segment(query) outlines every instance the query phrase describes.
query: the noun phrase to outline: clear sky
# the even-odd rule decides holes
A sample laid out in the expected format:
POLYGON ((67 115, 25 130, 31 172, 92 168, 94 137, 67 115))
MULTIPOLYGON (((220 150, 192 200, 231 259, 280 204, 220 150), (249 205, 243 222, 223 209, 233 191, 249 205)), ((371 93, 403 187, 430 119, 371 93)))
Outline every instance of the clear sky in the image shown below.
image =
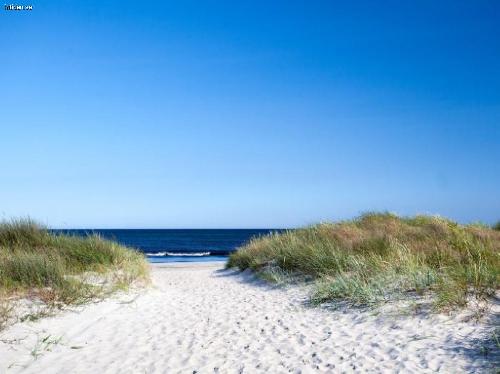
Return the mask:
POLYGON ((387 210, 403 214, 427 213, 444 215, 463 222, 480 221, 491 223, 500 218, 500 1, 297 2, 293 1, 33 1, 34 11, 0 11, 1 55, 0 76, 0 218, 28 215, 53 227, 149 227, 153 228, 228 227, 291 227, 327 220, 352 217, 366 210, 387 210))

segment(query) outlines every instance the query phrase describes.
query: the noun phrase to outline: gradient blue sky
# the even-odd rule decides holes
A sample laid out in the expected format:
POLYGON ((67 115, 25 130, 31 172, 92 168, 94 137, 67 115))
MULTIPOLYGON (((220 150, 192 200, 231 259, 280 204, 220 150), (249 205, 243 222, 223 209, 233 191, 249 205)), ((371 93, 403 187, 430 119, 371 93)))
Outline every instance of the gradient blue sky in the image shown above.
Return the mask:
POLYGON ((445 215, 463 222, 480 221, 491 223, 500 218, 500 1, 337 2, 202 1, 33 1, 33 12, 1 12, 0 123, 0 218, 28 215, 54 227, 291 227, 320 221, 351 217, 368 210, 388 210, 403 214, 428 213, 445 215))

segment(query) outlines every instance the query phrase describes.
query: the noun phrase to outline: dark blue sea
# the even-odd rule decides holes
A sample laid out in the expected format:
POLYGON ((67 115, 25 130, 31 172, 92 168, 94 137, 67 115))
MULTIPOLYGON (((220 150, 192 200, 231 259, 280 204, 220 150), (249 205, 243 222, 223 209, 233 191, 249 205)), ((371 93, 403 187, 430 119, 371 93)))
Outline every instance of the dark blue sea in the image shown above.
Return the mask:
POLYGON ((194 262, 217 261, 225 261, 230 253, 253 237, 265 235, 273 231, 281 231, 270 229, 96 229, 82 230, 55 230, 53 231, 82 236, 94 233, 108 239, 114 240, 124 245, 135 248, 146 254, 150 262, 194 262))

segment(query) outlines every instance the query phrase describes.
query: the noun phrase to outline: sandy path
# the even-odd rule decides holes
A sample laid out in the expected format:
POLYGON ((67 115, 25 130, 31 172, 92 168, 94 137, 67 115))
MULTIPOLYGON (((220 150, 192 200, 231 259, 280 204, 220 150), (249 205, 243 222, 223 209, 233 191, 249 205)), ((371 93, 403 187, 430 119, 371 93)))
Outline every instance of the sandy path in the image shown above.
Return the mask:
POLYGON ((196 265, 153 266, 153 287, 135 298, 129 295, 87 306, 77 313, 68 312, 36 322, 16 324, 0 335, 0 371, 36 373, 218 373, 345 372, 483 372, 488 363, 475 343, 483 338, 484 328, 471 322, 463 322, 442 315, 429 318, 418 316, 405 317, 401 316, 380 317, 368 312, 342 312, 304 306, 305 292, 297 288, 273 289, 252 280, 250 276, 222 270, 222 264, 196 265))

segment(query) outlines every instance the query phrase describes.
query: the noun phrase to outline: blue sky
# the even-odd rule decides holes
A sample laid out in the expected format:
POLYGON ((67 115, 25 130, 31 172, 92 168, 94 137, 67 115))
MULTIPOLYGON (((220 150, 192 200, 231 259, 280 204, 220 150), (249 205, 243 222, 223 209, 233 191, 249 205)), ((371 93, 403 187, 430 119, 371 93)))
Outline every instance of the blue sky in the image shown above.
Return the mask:
POLYGON ((427 213, 444 215, 463 222, 480 221, 491 223, 500 218, 500 3, 493 1, 356 2, 348 5, 335 2, 115 1, 34 1, 32 12, 0 12, 0 29, 2 37, 0 79, 0 218, 28 215, 53 227, 186 227, 292 227, 327 220, 348 218, 369 210, 388 210, 403 214, 427 213))

